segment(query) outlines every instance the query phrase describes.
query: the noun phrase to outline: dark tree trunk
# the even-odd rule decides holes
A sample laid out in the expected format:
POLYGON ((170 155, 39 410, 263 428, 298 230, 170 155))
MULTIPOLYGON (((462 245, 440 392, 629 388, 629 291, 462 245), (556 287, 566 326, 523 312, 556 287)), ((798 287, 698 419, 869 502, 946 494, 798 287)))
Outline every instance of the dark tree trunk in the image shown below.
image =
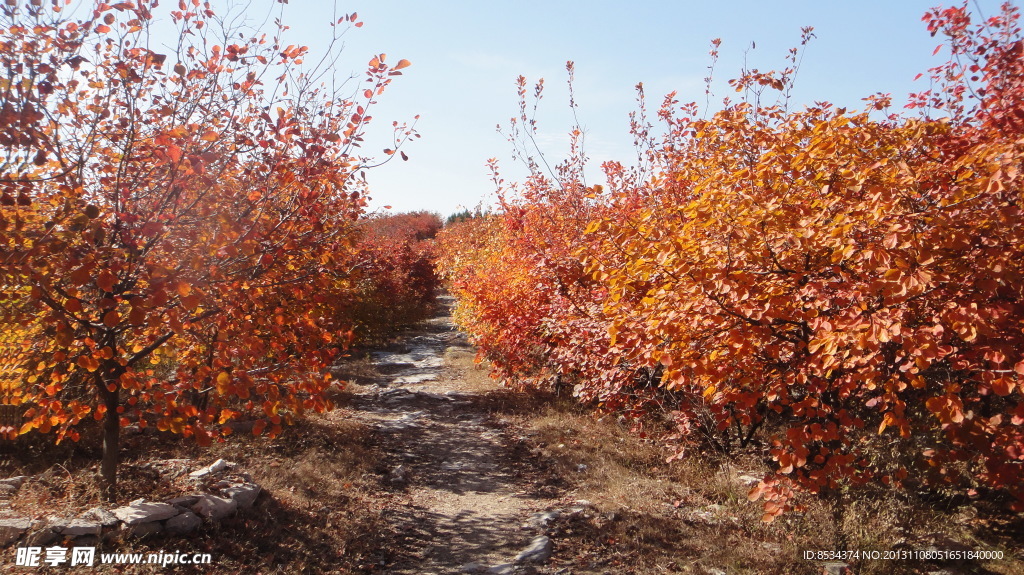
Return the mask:
POLYGON ((115 501, 117 494, 116 484, 117 480, 117 470, 119 459, 119 443, 120 417, 117 410, 119 401, 119 387, 115 387, 114 391, 110 391, 104 387, 101 392, 106 411, 103 423, 103 445, 101 465, 102 499, 107 502, 115 501))

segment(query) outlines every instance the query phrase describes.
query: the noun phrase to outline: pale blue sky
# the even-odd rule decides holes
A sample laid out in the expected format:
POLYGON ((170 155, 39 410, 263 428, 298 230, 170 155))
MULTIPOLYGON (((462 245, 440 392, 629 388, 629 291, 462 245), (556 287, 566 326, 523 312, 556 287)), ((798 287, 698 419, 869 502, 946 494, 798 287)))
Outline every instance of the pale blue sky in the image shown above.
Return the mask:
MULTIPOLYGON (((627 162, 634 157, 627 114, 635 108, 634 84, 644 81, 650 108, 656 108, 665 94, 676 89, 680 101, 702 100, 710 39, 722 38, 715 88, 719 98, 731 92, 724 82, 738 73, 746 53, 748 66, 764 70, 784 67, 787 48, 798 44, 801 26, 814 26, 816 38, 808 45, 794 94, 797 106, 822 100, 853 108, 862 106, 861 98, 877 92, 890 92, 901 107, 907 93, 928 88, 924 81, 912 82, 915 75, 940 61, 931 55, 940 38, 931 38, 920 18, 934 2, 918 0, 868 0, 855 2, 797 0, 636 2, 631 6, 609 1, 488 2, 464 0, 437 2, 378 0, 337 3, 338 12, 357 12, 365 24, 346 35, 346 47, 340 64, 343 72, 359 71, 375 53, 387 53, 389 62, 404 58, 414 63, 391 86, 373 115, 378 124, 371 134, 384 136, 393 120, 408 120, 418 113, 420 138, 405 148, 410 161, 397 160, 368 173, 375 208, 387 204, 397 211, 426 209, 446 215, 460 208, 493 201, 493 189, 485 163, 489 157, 498 157, 508 178, 523 173, 511 160, 510 146, 494 129, 517 113, 515 78, 522 73, 531 83, 545 77, 547 88, 538 119, 548 158, 557 161, 565 155, 565 134, 573 124, 567 104, 565 61, 575 60, 578 112, 595 170, 607 158, 627 162)), ((289 42, 308 44, 314 53, 329 36, 330 1, 290 0, 284 18, 291 27, 289 42)), ((996 13, 999 1, 977 0, 986 16, 996 13)), ((365 151, 376 154, 385 144, 370 137, 365 151)))

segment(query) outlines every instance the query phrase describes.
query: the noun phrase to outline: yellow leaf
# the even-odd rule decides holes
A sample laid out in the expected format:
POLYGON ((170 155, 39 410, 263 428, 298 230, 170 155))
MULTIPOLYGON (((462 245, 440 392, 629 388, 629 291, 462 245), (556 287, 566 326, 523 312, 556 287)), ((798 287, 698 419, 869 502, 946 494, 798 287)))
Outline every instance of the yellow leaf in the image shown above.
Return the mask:
POLYGON ((185 426, 185 420, 180 417, 175 417, 170 419, 169 424, 170 431, 176 434, 180 434, 184 432, 185 426))
POLYGON ((237 412, 227 409, 222 409, 220 413, 219 420, 219 424, 223 425, 224 424, 234 418, 237 412))

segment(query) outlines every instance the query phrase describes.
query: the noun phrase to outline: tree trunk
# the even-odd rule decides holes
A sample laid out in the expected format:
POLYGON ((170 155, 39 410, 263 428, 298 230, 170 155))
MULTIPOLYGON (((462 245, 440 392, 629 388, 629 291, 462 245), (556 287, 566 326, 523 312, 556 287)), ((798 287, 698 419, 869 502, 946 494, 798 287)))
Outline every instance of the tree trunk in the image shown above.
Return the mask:
POLYGON ((106 411, 103 423, 103 447, 101 465, 102 499, 107 502, 115 501, 117 494, 116 484, 117 478, 117 468, 119 460, 119 443, 120 417, 118 412, 119 388, 115 387, 114 391, 110 391, 104 387, 101 392, 106 411))

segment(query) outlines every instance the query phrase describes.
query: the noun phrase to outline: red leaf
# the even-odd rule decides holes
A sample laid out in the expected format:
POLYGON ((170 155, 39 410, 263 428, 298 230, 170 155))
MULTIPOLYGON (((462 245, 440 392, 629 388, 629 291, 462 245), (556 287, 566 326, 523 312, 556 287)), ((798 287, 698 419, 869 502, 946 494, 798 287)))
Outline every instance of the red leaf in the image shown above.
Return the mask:
POLYGON ((103 319, 103 323, 106 327, 110 328, 114 328, 119 324, 120 320, 119 314, 115 311, 111 310, 104 315, 103 319))
POLYGON ((111 272, 105 269, 106 270, 101 271, 96 280, 97 285, 105 292, 113 292, 115 286, 118 278, 111 272))

